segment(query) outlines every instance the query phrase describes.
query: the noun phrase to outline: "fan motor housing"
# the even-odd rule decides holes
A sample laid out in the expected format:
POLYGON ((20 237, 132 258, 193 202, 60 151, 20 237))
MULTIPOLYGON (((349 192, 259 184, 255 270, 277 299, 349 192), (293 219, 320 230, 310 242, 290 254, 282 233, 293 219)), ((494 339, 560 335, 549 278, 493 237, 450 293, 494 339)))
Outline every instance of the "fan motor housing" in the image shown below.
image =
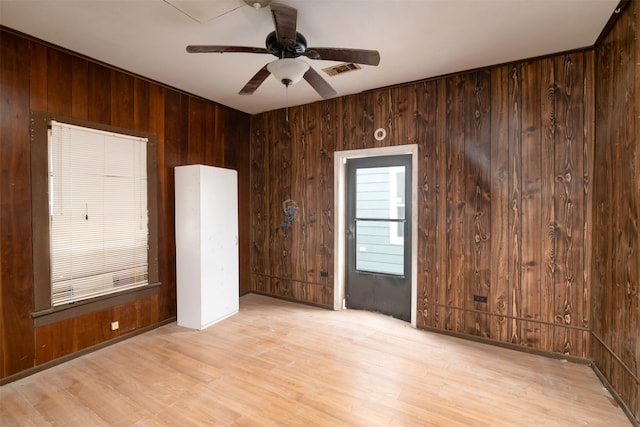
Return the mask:
POLYGON ((267 36, 265 44, 266 44, 266 48, 270 53, 279 58, 296 58, 304 54, 307 46, 307 42, 304 36, 296 31, 296 40, 294 41, 286 39, 280 41, 277 39, 276 32, 274 31, 267 36))

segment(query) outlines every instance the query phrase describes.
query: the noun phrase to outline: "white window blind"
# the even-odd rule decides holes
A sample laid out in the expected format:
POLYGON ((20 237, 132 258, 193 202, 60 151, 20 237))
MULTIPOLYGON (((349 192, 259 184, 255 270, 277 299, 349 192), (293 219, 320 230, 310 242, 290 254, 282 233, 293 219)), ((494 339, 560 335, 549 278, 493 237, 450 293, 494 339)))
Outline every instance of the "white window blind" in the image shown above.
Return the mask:
POLYGON ((49 187, 52 306, 59 305, 148 285, 148 220, 147 197, 147 139, 101 131, 52 121, 48 147, 49 155, 49 187))

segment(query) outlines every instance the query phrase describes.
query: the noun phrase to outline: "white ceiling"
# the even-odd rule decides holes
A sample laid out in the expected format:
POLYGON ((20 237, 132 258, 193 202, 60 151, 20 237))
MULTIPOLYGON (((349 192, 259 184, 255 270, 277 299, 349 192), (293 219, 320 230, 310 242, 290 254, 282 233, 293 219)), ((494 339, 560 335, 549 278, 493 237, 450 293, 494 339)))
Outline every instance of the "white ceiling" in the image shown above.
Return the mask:
MULTIPOLYGON (((298 31, 305 36, 310 47, 335 47, 373 49, 380 51, 381 61, 378 67, 364 65, 361 70, 331 77, 320 70, 337 62, 304 59, 330 83, 340 96, 368 90, 516 60, 592 46, 616 8, 620 0, 279 0, 298 10, 298 31)), ((255 9, 238 0, 0 0, 0 24, 98 60, 216 102, 251 114, 320 100, 319 96, 304 80, 286 90, 272 75, 251 95, 237 95, 239 91, 256 72, 275 57, 248 53, 187 54, 184 47, 189 44, 237 45, 263 47, 266 35, 274 29, 269 8, 255 9)))

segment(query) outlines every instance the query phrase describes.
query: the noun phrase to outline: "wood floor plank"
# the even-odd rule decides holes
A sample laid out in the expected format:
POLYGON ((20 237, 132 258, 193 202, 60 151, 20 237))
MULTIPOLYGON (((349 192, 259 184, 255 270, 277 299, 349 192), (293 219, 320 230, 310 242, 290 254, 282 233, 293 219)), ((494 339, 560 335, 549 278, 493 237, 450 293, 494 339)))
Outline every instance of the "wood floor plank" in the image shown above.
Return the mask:
POLYGON ((352 310, 335 312, 256 295, 242 296, 239 313, 201 332, 170 324, 4 386, 0 388, 0 426, 90 425, 95 426, 406 426, 622 426, 631 424, 589 367, 582 365, 413 329, 407 323, 378 314, 352 310))

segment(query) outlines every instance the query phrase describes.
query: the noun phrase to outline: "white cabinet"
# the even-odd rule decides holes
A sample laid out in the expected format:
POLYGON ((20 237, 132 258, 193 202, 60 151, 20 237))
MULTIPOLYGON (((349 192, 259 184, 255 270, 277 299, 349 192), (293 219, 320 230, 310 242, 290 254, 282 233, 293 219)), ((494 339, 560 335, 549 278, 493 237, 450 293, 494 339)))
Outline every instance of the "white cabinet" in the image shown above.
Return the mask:
POLYGON ((201 165, 191 165, 175 167, 175 222, 176 244, 177 306, 177 325, 195 329, 203 329, 238 312, 239 306, 238 216, 237 191, 237 173, 233 170, 201 165))

